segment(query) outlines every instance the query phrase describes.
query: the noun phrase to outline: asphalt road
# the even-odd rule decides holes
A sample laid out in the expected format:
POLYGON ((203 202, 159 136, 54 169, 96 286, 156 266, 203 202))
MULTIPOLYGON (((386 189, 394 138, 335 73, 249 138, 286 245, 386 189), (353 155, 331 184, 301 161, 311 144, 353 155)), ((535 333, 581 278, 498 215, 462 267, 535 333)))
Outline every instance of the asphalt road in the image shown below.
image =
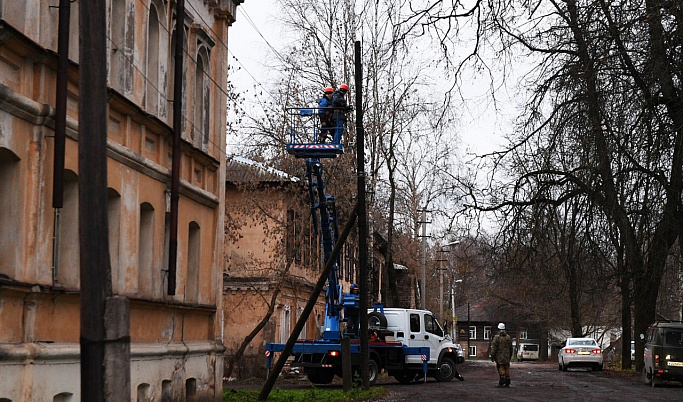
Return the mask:
POLYGON ((566 372, 559 371, 557 364, 543 363, 511 363, 511 386, 507 388, 498 388, 498 375, 494 363, 487 361, 469 361, 459 366, 459 370, 465 381, 454 381, 447 383, 440 383, 428 378, 427 383, 417 383, 402 385, 388 378, 383 385, 389 392, 384 400, 389 401, 435 401, 491 401, 495 400, 516 401, 683 401, 683 387, 679 384, 666 384, 653 388, 643 383, 639 375, 608 370, 597 372, 582 368, 570 369, 566 372))
MULTIPOLYGON (((507 388, 497 388, 498 376, 494 363, 487 361, 468 361, 457 367, 466 381, 453 380, 447 383, 440 383, 431 378, 425 382, 416 382, 406 385, 401 384, 391 377, 382 376, 379 382, 388 392, 380 401, 404 401, 419 402, 454 401, 570 401, 683 401, 683 385, 675 383, 662 385, 653 388, 643 383, 639 375, 609 370, 594 373, 588 369, 570 369, 566 372, 559 371, 557 364, 530 362, 521 363, 513 362, 511 368, 511 386, 507 388)), ((276 382, 276 387, 306 389, 312 386, 306 379, 291 378, 276 382)), ((227 388, 245 388, 260 389, 262 382, 253 383, 227 382, 223 385, 227 388)), ((332 384, 315 386, 319 388, 342 388, 338 377, 332 384)))

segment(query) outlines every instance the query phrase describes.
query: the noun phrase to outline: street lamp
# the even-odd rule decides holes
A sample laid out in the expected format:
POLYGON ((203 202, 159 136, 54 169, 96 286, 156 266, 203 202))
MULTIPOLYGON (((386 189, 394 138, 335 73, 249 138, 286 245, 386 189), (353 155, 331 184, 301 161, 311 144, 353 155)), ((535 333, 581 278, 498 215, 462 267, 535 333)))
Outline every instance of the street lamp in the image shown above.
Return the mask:
MULTIPOLYGON (((442 257, 439 261, 440 283, 440 287, 439 310, 439 319, 443 319, 443 306, 444 302, 443 295, 443 271, 444 269, 442 265, 443 259, 442 257)), ((459 244, 461 241, 456 240, 442 246, 441 252, 448 252, 448 250, 444 250, 443 247, 446 247, 459 244)))
POLYGON ((451 315, 452 313, 451 322, 451 336, 454 342, 456 340, 456 336, 457 332, 455 328, 455 317, 456 319, 455 312, 455 307, 456 309, 455 300, 455 283, 461 283, 463 279, 458 279, 452 282, 454 283, 451 286, 451 315))

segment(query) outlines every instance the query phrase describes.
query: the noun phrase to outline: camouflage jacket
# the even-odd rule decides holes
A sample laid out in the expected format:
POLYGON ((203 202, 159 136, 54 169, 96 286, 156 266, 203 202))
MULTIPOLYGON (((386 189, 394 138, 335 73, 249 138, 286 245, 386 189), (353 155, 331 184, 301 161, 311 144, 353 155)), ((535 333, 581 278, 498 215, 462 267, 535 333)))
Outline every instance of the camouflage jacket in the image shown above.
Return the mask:
POLYGON ((498 364, 509 364, 511 360, 512 352, 512 340, 510 336, 502 329, 494 338, 492 342, 491 351, 491 356, 494 361, 498 364))

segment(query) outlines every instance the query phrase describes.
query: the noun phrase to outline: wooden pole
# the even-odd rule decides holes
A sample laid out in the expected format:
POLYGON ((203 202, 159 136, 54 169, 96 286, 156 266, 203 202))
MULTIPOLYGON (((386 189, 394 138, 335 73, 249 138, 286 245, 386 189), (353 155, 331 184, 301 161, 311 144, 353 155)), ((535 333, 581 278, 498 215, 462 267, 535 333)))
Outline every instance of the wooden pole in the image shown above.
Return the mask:
POLYGON ((266 400, 274 385, 287 359, 290 355, 294 345, 300 333, 316 303, 319 295, 327 281, 330 270, 336 264, 336 260, 348 235, 355 224, 360 202, 357 202, 348 221, 339 237, 325 266, 318 279, 317 283, 312 291, 308 301, 288 339, 283 350, 280 354, 276 364, 270 372, 259 395, 259 400, 266 400))
POLYGON ((92 0, 79 3, 80 36, 79 59, 80 76, 79 83, 80 98, 79 111, 79 224, 80 258, 80 297, 81 401, 105 401, 105 377, 104 354, 105 348, 105 300, 111 293, 110 262, 108 242, 107 176, 106 152, 107 148, 107 103, 106 28, 106 0, 92 0))
POLYGON ((364 140, 362 84, 363 82, 361 56, 361 41, 355 41, 355 80, 356 108, 357 178, 358 206, 358 231, 359 265, 360 301, 360 348, 361 352, 360 367, 363 389, 369 389, 369 375, 368 371, 369 361, 368 334, 368 321, 367 317, 368 299, 367 244, 367 218, 365 198, 364 140))

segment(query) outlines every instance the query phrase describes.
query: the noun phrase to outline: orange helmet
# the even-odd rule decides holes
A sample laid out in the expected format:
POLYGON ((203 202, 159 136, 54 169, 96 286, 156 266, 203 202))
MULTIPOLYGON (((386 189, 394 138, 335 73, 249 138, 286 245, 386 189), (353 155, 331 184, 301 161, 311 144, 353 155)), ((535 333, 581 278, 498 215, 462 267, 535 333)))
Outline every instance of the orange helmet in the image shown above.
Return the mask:
POLYGON ((339 87, 340 90, 343 90, 348 91, 349 89, 348 85, 344 84, 341 84, 339 87))
POLYGON ((326 94, 333 93, 334 91, 335 90, 331 87, 326 87, 323 92, 326 94))

